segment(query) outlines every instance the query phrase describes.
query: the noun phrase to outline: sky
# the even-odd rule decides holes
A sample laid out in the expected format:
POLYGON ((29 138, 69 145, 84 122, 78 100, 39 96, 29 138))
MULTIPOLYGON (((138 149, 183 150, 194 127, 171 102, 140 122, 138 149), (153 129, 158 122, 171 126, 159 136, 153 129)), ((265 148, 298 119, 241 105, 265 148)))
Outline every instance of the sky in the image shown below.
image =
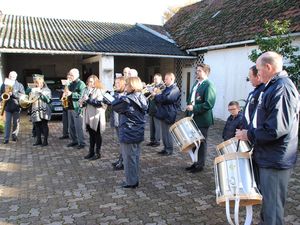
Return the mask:
POLYGON ((3 14, 8 14, 28 16, 47 17, 69 19, 90 20, 94 21, 107 22, 132 24, 139 23, 162 25, 163 21, 162 16, 164 12, 170 6, 180 6, 189 1, 187 0, 79 0, 50 0, 46 1, 42 0, 0 0, 0 9, 3 14))

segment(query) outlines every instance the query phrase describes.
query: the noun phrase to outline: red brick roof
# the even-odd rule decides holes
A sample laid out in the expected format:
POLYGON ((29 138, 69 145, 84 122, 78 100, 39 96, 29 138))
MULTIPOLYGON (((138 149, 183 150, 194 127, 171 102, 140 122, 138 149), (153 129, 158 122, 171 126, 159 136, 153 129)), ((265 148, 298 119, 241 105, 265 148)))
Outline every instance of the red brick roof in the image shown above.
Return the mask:
POLYGON ((300 32, 300 0, 204 0, 185 7, 179 10, 164 26, 165 28, 176 42, 182 49, 190 49, 221 44, 225 44, 254 39, 255 35, 263 30, 263 24, 266 19, 270 21, 277 19, 290 19, 291 23, 291 33, 300 32))

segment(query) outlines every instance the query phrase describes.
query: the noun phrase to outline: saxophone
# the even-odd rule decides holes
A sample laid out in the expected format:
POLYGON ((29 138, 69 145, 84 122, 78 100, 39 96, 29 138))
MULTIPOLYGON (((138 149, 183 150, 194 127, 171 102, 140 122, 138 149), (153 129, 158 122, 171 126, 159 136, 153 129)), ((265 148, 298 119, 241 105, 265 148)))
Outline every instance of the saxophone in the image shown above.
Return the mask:
POLYGON ((66 109, 67 109, 69 104, 68 101, 68 97, 65 93, 69 90, 68 87, 68 85, 65 85, 63 94, 61 99, 63 108, 66 109))
POLYGON ((2 101, 1 104, 1 116, 3 116, 5 108, 7 102, 10 98, 10 94, 9 93, 13 91, 13 87, 9 85, 5 85, 5 91, 1 96, 2 101))

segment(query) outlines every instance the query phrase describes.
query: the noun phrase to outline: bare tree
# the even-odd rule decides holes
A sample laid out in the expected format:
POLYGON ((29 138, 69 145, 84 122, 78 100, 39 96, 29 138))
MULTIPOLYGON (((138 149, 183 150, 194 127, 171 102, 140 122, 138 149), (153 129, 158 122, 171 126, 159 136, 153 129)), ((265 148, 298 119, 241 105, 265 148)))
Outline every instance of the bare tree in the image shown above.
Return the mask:
POLYGON ((200 1, 198 0, 186 0, 182 5, 178 5, 170 6, 167 8, 163 14, 163 19, 164 23, 170 19, 173 15, 177 13, 180 9, 181 8, 185 6, 190 5, 194 3, 200 1))

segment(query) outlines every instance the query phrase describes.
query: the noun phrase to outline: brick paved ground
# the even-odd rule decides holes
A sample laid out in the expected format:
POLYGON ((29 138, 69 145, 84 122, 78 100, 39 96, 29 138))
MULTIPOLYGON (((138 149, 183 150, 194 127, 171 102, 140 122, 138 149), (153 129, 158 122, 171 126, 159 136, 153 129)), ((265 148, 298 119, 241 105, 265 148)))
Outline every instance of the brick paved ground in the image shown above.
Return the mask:
MULTIPOLYGON (((215 156, 215 146, 221 142, 220 136, 223 123, 219 121, 210 129, 209 138, 209 153, 206 170, 197 174, 189 174, 184 169, 191 161, 187 154, 176 151, 174 155, 167 157, 161 157, 157 153, 161 148, 153 148, 144 146, 148 140, 143 143, 141 159, 141 174, 140 187, 133 190, 121 189, 120 184, 123 178, 123 171, 113 171, 111 165, 118 155, 118 144, 111 128, 107 129, 103 138, 102 159, 91 162, 82 158, 87 152, 87 148, 79 150, 65 147, 68 141, 58 139, 61 134, 62 127, 60 121, 51 121, 50 126, 50 146, 44 147, 32 147, 31 126, 27 117, 23 117, 20 135, 17 143, 11 142, 7 145, 0 144, 0 225, 25 224, 80 224, 149 224, 185 224, 201 224, 205 225, 226 224, 225 208, 215 205, 215 186, 213 168, 213 160, 215 156)), ((300 224, 300 170, 299 160, 291 180, 286 208, 286 225, 293 225, 300 224)), ((259 208, 254 206, 254 215, 253 222, 257 225, 259 208)), ((242 208, 240 217, 243 221, 245 212, 242 208)), ((149 137, 148 127, 145 136, 149 137)))

